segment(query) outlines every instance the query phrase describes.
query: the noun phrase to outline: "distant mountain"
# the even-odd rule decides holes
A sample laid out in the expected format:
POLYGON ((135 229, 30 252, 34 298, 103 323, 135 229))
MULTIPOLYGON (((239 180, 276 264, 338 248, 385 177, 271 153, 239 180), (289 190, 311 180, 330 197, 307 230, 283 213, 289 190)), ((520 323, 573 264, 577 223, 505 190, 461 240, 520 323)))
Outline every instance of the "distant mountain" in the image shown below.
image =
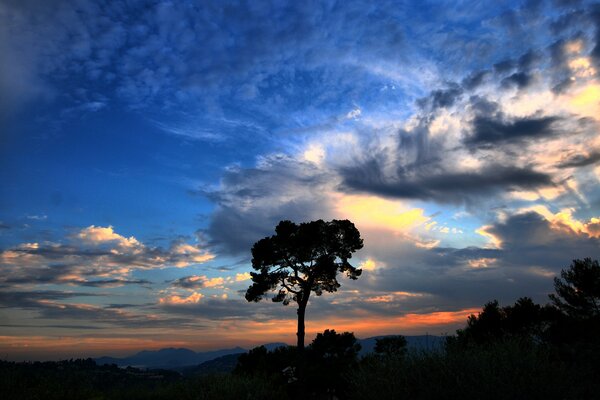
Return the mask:
POLYGON ((236 353, 216 358, 195 366, 190 366, 176 370, 185 376, 196 375, 207 375, 232 372, 236 366, 240 355, 245 353, 236 353))
POLYGON ((204 352, 195 352, 191 350, 183 348, 167 348, 154 351, 141 351, 131 356, 123 358, 106 357, 102 357, 95 359, 96 363, 100 365, 107 364, 115 364, 122 367, 131 366, 141 368, 153 368, 176 369, 182 367, 202 364, 204 362, 226 355, 243 353, 247 350, 240 347, 204 352))
MULTIPOLYGON (((204 352, 196 352, 183 348, 166 348, 154 351, 141 351, 131 356, 122 358, 106 357, 95 358, 97 365, 114 364, 122 367, 131 366, 140 368, 165 369, 176 370, 186 375, 193 374, 206 374, 232 371, 240 354, 247 352, 246 348, 237 347, 233 348, 204 352)), ((445 337, 426 335, 406 336, 409 351, 432 350, 441 349, 445 341, 445 337)), ((357 340, 361 345, 360 356, 374 352, 376 340, 387 336, 379 336, 357 340)), ((278 347, 287 346, 287 343, 276 342, 262 345, 270 351, 278 347)))

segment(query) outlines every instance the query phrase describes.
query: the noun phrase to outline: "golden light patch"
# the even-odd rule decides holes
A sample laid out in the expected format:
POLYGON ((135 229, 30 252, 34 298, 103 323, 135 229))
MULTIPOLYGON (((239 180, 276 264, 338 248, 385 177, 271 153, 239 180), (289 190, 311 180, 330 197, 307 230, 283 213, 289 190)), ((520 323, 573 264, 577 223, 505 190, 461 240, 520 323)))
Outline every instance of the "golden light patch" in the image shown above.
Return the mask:
POLYGON ((374 271, 377 267, 377 266, 376 262, 372 259, 367 259, 367 260, 363 262, 359 265, 359 269, 360 268, 367 271, 374 271))
POLYGON ((595 75, 596 71, 592 66, 590 59, 585 57, 580 57, 570 61, 568 65, 575 75, 577 77, 581 78, 590 77, 595 75))
POLYGON ((197 303, 205 296, 198 292, 194 292, 187 297, 183 297, 178 295, 173 295, 161 298, 159 298, 159 304, 193 304, 197 303))
POLYGON ((593 217, 587 222, 576 219, 573 215, 574 209, 570 208, 565 208, 556 213, 551 212, 546 206, 538 205, 529 208, 521 209, 520 212, 528 212, 532 211, 544 217, 549 222, 550 222, 553 229, 566 231, 577 234, 584 234, 590 237, 600 237, 600 218, 593 217))
POLYGON ((496 260, 495 258, 480 258, 476 259, 468 260, 468 263, 469 267, 478 269, 479 268, 487 268, 493 264, 496 260))
POLYGON ((326 154, 325 149, 322 145, 316 144, 311 144, 305 152, 304 150, 303 156, 305 160, 312 162, 318 165, 320 165, 324 159, 326 154))
POLYGON ((76 236, 78 239, 91 244, 100 244, 108 242, 114 242, 119 246, 127 248, 138 247, 144 247, 134 236, 127 238, 115 232, 112 226, 103 227, 92 225, 81 230, 76 236))
POLYGON ((586 86, 582 89, 576 92, 573 96, 570 103, 577 107, 582 108, 588 107, 591 105, 595 105, 597 106, 600 101, 600 85, 595 83, 586 86))
POLYGON ((395 231, 406 231, 430 221, 430 218, 424 215, 424 210, 420 208, 406 209, 403 207, 402 203, 373 196, 347 195, 340 195, 337 203, 339 211, 348 218, 361 226, 383 227, 395 231))
POLYGON ((488 238, 490 244, 491 244, 496 248, 501 248, 502 246, 502 241, 496 236, 488 231, 493 226, 487 225, 481 227, 475 231, 478 234, 487 238, 488 238))
POLYGON ((243 273, 237 273, 235 277, 235 281, 237 282, 249 280, 251 279, 251 276, 249 272, 245 272, 243 273))

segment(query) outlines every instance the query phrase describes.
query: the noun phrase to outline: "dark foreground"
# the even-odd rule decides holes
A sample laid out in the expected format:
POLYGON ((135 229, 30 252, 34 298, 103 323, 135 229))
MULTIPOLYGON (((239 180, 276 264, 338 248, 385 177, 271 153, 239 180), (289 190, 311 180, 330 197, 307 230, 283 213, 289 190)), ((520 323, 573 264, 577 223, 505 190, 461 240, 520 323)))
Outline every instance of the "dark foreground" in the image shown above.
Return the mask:
POLYGON ((283 350, 274 357, 261 355, 250 362, 255 374, 238 367, 234 373, 216 375, 183 377, 173 371, 142 371, 131 368, 123 369, 113 366, 98 366, 91 360, 78 360, 53 363, 0 363, 0 397, 7 400, 12 399, 78 399, 237 399, 327 399, 334 393, 339 399, 429 399, 452 398, 497 399, 589 399, 600 398, 600 384, 597 378, 598 360, 590 349, 581 354, 560 354, 560 350, 511 341, 483 347, 416 354, 378 355, 369 356, 348 365, 339 365, 325 361, 304 372, 303 382, 291 382, 278 370, 285 361, 283 356, 289 351, 283 350))

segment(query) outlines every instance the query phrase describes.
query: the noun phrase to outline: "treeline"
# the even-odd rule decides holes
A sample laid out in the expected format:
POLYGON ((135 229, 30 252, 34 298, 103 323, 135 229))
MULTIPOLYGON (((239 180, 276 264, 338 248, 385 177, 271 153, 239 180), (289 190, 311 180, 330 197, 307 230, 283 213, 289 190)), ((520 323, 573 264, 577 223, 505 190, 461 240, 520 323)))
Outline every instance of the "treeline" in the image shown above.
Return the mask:
POLYGON ((485 304, 481 312, 468 318, 466 327, 448 338, 444 348, 431 351, 407 351, 406 340, 400 335, 377 340, 374 354, 359 358, 360 346, 352 333, 327 330, 319 334, 302 352, 291 346, 268 351, 263 347, 258 347, 240 356, 235 370, 230 374, 185 378, 168 371, 143 371, 132 368, 122 369, 115 366, 98 366, 91 360, 74 360, 56 363, 18 363, 0 362, 0 398, 7 399, 263 399, 447 399, 462 398, 485 399, 598 399, 600 393, 600 264, 590 259, 575 260, 555 281, 555 293, 550 296, 548 304, 541 305, 524 296, 512 305, 501 306, 496 300, 485 304))
POLYGON ((600 399, 600 280, 600 264, 588 258, 575 261, 554 280, 555 292, 545 305, 536 304, 528 297, 519 298, 515 304, 502 307, 495 300, 485 304, 481 312, 468 318, 466 327, 447 339, 445 347, 439 351, 407 352, 406 342, 402 336, 384 338, 377 341, 374 354, 358 359, 359 348, 353 334, 346 332, 341 334, 328 330, 318 335, 305 352, 299 354, 292 347, 268 352, 263 348, 257 348, 242 356, 234 373, 246 376, 268 376, 287 388, 288 398, 391 399, 429 399, 452 398, 498 399, 600 399))

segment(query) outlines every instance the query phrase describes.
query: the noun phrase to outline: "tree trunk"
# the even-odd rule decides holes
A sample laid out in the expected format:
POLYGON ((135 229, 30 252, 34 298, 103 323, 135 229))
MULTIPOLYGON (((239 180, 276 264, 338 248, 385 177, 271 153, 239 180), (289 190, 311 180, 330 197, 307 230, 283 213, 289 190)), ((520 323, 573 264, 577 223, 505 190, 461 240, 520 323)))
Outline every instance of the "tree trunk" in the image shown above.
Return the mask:
POLYGON ((298 317, 297 340, 297 347, 298 351, 303 351, 304 347, 305 327, 305 318, 306 302, 299 302, 297 312, 298 317))
POLYGON ((299 296, 297 313, 298 317, 297 342, 297 348, 300 353, 304 350, 305 326, 305 312, 308 301, 310 295, 310 291, 304 290, 301 296, 299 296))

